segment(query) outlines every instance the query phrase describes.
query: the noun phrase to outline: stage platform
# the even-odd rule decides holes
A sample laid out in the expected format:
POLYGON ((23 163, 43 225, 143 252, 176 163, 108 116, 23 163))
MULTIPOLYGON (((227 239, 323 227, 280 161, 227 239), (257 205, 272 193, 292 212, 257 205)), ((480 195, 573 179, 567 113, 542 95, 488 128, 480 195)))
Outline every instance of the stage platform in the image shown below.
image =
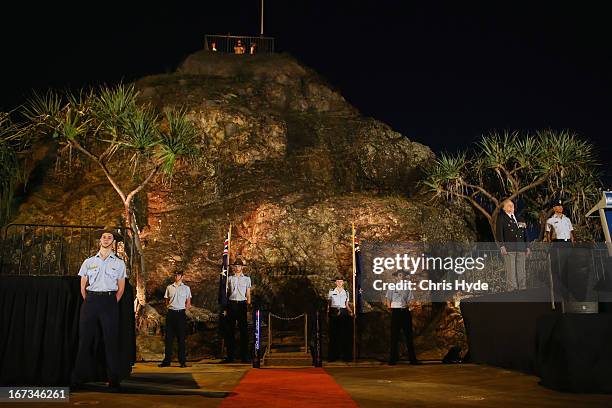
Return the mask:
MULTIPOLYGON (((301 407, 299 400, 291 389, 292 383, 283 382, 284 386, 275 386, 276 381, 281 382, 292 376, 300 376, 302 385, 311 383, 310 379, 325 380, 327 393, 333 392, 338 402, 333 407, 354 406, 371 408, 408 406, 423 407, 447 407, 451 406, 470 407, 601 407, 612 406, 612 395, 576 394, 557 392, 538 385, 539 379, 534 376, 484 365, 465 364, 459 365, 425 364, 421 366, 399 365, 391 367, 377 362, 363 362, 356 365, 341 363, 326 366, 321 370, 310 368, 297 368, 291 369, 269 368, 257 370, 241 364, 220 365, 210 361, 188 362, 188 367, 184 369, 178 367, 158 368, 156 363, 139 363, 135 365, 131 378, 123 382, 123 390, 118 393, 108 393, 103 384, 92 384, 88 388, 71 394, 70 405, 90 405, 100 407, 156 407, 187 406, 210 407, 240 406, 240 400, 251 400, 250 389, 243 385, 251 378, 259 379, 259 392, 266 394, 266 402, 258 401, 257 407, 301 407), (329 385, 337 384, 337 390, 329 385), (264 382, 268 377, 274 380, 264 382)), ((320 392, 320 404, 310 400, 310 406, 331 406, 325 402, 330 395, 320 392)), ((41 406, 58 407, 54 404, 30 404, 27 406, 41 406)), ((3 407, 23 407, 23 404, 2 404, 3 407)), ((314 392, 310 398, 317 398, 318 393, 314 392)), ((317 387, 318 382, 314 381, 313 388, 317 387)))

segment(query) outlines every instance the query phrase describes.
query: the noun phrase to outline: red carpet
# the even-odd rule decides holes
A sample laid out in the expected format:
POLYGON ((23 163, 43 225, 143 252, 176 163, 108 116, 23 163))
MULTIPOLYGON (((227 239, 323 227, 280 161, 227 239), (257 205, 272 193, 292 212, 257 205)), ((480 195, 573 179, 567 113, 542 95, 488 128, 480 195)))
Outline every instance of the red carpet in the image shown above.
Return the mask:
POLYGON ((297 369, 251 369, 233 390, 231 395, 223 400, 219 407, 237 408, 246 407, 304 408, 309 407, 354 408, 358 405, 352 400, 348 393, 337 384, 333 378, 320 368, 297 369))

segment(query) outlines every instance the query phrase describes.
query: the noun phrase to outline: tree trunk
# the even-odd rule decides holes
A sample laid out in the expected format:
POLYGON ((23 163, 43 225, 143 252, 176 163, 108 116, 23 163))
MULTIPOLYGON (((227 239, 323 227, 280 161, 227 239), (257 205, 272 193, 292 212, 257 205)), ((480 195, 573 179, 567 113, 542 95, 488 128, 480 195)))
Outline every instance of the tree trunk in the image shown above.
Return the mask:
POLYGON ((501 207, 496 207, 492 212, 489 221, 490 227, 493 234, 493 241, 497 243, 496 227, 497 229, 497 219, 499 215, 501 207))
POLYGON ((138 268, 136 268, 136 290, 135 313, 137 314, 146 303, 146 271, 144 254, 138 231, 135 215, 131 207, 131 201, 124 204, 125 217, 127 226, 132 235, 133 243, 139 258, 140 264, 138 268))

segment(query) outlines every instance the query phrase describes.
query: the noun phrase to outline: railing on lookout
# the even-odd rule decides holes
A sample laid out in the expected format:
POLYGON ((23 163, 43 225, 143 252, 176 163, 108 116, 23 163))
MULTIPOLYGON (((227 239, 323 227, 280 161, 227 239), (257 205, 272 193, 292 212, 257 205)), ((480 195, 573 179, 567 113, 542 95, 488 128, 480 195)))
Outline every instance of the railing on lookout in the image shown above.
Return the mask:
POLYGON ((214 51, 222 53, 238 54, 236 47, 242 46, 244 48, 242 53, 247 54, 251 54, 251 47, 254 43, 254 54, 269 54, 275 52, 274 43, 275 39, 273 37, 255 36, 218 35, 213 35, 205 34, 204 49, 208 51, 214 51))
MULTIPOLYGON (((9 224, 2 229, 0 235, 0 275, 48 276, 68 276, 77 274, 83 261, 96 253, 98 242, 95 232, 104 226, 61 225, 33 224, 9 224)), ((135 249, 125 227, 117 227, 124 237, 124 242, 115 243, 115 252, 125 260, 128 276, 132 270, 135 249)))

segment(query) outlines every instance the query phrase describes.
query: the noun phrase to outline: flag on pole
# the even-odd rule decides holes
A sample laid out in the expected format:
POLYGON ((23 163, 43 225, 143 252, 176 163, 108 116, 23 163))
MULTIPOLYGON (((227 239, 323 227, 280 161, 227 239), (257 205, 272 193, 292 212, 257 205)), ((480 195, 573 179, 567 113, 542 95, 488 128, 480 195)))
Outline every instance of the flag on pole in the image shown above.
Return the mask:
POLYGON ((359 239, 355 234, 354 241, 354 256, 353 260, 354 264, 354 274, 355 296, 355 314, 363 313, 362 290, 361 284, 362 276, 362 268, 361 261, 360 244, 359 239))
POLYGON ((218 304, 223 308, 227 307, 228 302, 227 289, 227 285, 229 265, 229 250, 231 231, 231 225, 224 242, 223 258, 222 265, 222 270, 220 274, 219 281, 218 304))

